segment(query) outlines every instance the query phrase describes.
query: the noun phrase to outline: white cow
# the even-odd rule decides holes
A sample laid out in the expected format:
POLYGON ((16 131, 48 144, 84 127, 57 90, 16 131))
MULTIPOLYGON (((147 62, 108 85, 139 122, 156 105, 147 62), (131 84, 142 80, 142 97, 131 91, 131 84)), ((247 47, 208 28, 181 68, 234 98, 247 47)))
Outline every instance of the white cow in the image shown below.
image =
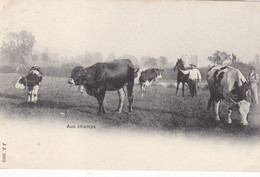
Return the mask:
POLYGON ((232 122, 231 117, 232 111, 236 110, 237 112, 238 110, 240 118, 242 126, 243 125, 247 125, 248 124, 247 120, 247 116, 250 110, 250 103, 246 101, 246 93, 249 89, 250 85, 246 80, 242 73, 237 69, 230 66, 214 66, 208 71, 207 75, 207 79, 209 87, 210 93, 210 97, 207 108, 210 109, 210 108, 213 103, 213 110, 215 115, 215 119, 219 122, 219 107, 220 101, 224 99, 228 101, 230 101, 234 104, 232 106, 228 108, 228 121, 229 125, 232 122), (238 102, 236 102, 232 99, 236 98, 238 102))
POLYGON ((36 70, 31 70, 28 74, 27 76, 19 76, 19 78, 16 84, 15 83, 15 88, 20 89, 27 89, 28 87, 28 102, 31 102, 36 103, 38 99, 38 97, 39 85, 42 80, 42 76, 40 72, 36 70))

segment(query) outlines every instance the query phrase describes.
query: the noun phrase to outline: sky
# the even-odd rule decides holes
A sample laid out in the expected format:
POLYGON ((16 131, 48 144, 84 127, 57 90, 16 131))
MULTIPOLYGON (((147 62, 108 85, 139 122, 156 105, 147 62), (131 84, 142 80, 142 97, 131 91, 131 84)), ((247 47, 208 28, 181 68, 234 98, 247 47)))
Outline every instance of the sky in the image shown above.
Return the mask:
POLYGON ((101 52, 105 59, 111 52, 118 56, 125 54, 131 54, 139 58, 143 56, 150 56, 157 57, 164 56, 173 61, 185 54, 198 56, 199 66, 208 66, 207 57, 213 54, 216 50, 225 51, 228 53, 235 53, 241 61, 246 62, 253 60, 255 55, 260 52, 260 3, 256 2, 217 2, 211 1, 207 2, 197 1, 159 1, 155 0, 151 1, 145 0, 141 1, 119 0, 94 1, 80 0, 11 0, 4 0, 0 2, 0 40, 1 44, 7 33, 25 30, 29 31, 34 35, 37 42, 34 48, 38 50, 42 50, 47 47, 50 52, 54 52, 66 57, 82 55, 86 52, 101 52))

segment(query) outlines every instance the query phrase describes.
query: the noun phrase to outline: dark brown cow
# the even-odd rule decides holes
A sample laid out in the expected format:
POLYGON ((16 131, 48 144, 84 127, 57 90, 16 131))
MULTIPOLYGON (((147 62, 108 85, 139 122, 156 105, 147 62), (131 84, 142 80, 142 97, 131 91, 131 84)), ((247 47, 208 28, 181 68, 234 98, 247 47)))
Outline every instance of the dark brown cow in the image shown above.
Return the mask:
POLYGON ((121 60, 116 60, 112 62, 101 63, 97 63, 89 67, 85 68, 78 66, 73 69, 71 73, 71 78, 68 82, 69 84, 78 85, 83 85, 87 93, 88 94, 97 98, 99 105, 98 114, 101 115, 106 112, 103 103, 104 98, 107 91, 117 91, 119 95, 119 103, 118 112, 121 114, 125 95, 124 86, 128 87, 127 88, 129 104, 129 114, 132 110, 134 79, 136 75, 134 66, 130 59, 123 59, 121 60))

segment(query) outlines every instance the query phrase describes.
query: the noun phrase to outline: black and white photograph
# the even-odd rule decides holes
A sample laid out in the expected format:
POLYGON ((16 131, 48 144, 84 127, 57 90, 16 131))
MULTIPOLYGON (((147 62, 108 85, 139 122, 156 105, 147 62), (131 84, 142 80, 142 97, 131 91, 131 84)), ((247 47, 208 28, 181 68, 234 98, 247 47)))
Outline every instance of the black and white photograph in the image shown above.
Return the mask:
POLYGON ((260 172, 260 108, 259 104, 260 44, 260 2, 238 1, 200 1, 140 0, 130 1, 104 0, 100 1, 86 0, 2 0, 0 4, 0 142, 1 149, 0 169, 91 170, 160 171, 242 172, 260 172))

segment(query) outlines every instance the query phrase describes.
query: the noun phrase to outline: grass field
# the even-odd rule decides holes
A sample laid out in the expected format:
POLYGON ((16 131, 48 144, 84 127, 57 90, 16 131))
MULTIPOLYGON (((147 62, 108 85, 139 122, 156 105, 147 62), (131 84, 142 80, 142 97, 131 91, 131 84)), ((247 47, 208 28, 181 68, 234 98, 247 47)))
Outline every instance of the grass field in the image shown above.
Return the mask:
POLYGON ((133 113, 129 115, 127 107, 128 103, 126 99, 122 115, 115 112, 119 103, 117 92, 107 92, 105 103, 108 113, 102 117, 97 115, 98 104, 96 99, 86 94, 77 92, 77 87, 70 87, 65 78, 44 77, 39 89, 39 102, 35 105, 27 104, 27 92, 23 90, 18 90, 13 87, 18 78, 18 74, 0 74, 0 120, 1 124, 0 133, 0 143, 7 143, 7 162, 2 164, 1 168, 32 169, 81 169, 104 170, 170 170, 185 171, 189 170, 220 171, 259 171, 259 140, 260 134, 259 107, 253 107, 249 116, 249 127, 240 127, 237 120, 231 125, 227 125, 224 119, 227 118, 226 103, 222 104, 220 116, 222 120, 220 124, 216 124, 211 111, 205 110, 209 94, 204 84, 200 90, 198 97, 193 99, 188 96, 188 89, 186 88, 185 98, 181 98, 181 92, 176 96, 174 83, 170 81, 160 81, 165 84, 158 84, 147 88, 144 97, 140 97, 140 87, 134 87, 134 96, 133 113), (91 126, 96 128, 78 128, 78 125, 91 126), (67 125, 75 125, 77 128, 67 128, 67 125))
POLYGON ((207 103, 209 96, 208 90, 201 88, 197 98, 193 99, 189 97, 187 88, 186 87, 185 98, 181 98, 181 88, 177 97, 175 94, 175 88, 169 88, 161 86, 152 86, 147 88, 144 97, 140 97, 141 94, 139 86, 134 88, 134 103, 133 105, 134 113, 129 115, 127 107, 128 103, 126 98, 122 114, 117 114, 116 109, 118 105, 118 96, 116 92, 107 92, 105 99, 105 106, 109 112, 103 116, 97 116, 98 103, 95 98, 87 95, 86 93, 81 94, 77 91, 77 87, 70 87, 67 83, 67 78, 44 77, 43 81, 40 86, 39 95, 39 100, 37 105, 31 105, 27 103, 27 92, 23 90, 18 90, 14 88, 15 83, 19 74, 0 74, 0 80, 0 111, 12 120, 13 115, 24 121, 35 120, 41 121, 42 117, 48 117, 50 122, 61 121, 67 124, 97 124, 105 128, 122 128, 131 130, 162 131, 172 134, 180 133, 189 136, 196 136, 205 137, 209 136, 218 137, 237 137, 238 139, 250 137, 257 140, 260 133, 259 127, 260 121, 258 118, 260 114, 258 107, 253 107, 249 116, 249 126, 245 128, 241 127, 236 119, 236 114, 233 114, 234 120, 232 125, 227 125, 224 119, 228 116, 226 111, 227 103, 221 104, 220 111, 220 116, 222 119, 220 124, 216 124, 213 118, 212 110, 206 110, 207 103))

